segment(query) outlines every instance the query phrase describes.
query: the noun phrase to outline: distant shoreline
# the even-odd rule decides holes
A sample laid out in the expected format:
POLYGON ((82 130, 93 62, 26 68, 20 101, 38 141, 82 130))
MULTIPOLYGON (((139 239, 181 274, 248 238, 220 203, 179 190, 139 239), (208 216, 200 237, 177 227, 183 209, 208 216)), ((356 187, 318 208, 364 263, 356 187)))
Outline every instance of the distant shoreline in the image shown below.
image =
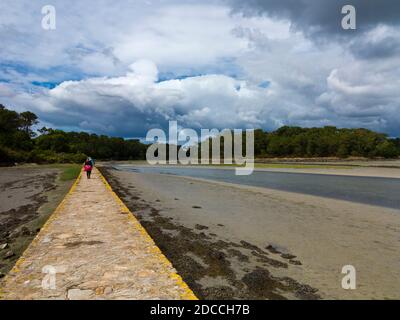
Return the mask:
MULTIPOLYGON (((364 162, 354 161, 351 165, 344 162, 336 162, 335 164, 328 162, 323 163, 313 162, 290 162, 285 162, 255 163, 255 171, 298 173, 316 174, 337 175, 367 177, 400 178, 400 160, 394 160, 390 162, 386 161, 364 162)), ((194 167, 198 168, 219 169, 233 170, 236 165, 184 165, 168 164, 166 165, 155 165, 159 167, 185 167, 189 168, 194 167)), ((151 166, 145 161, 112 161, 108 162, 100 162, 98 164, 127 166, 131 165, 138 166, 151 166)))

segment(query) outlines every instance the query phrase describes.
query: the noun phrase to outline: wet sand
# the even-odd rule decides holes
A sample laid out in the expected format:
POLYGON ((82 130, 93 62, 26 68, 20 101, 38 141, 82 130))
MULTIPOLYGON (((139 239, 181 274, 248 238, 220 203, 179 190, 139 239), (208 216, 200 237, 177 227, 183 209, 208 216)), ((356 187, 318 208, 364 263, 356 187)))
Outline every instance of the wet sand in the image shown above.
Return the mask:
POLYGON ((15 263, 15 262, 39 231, 41 227, 66 193, 72 182, 60 182, 58 179, 61 170, 56 168, 42 167, 10 167, 8 168, 0 168, 0 277, 7 273, 15 263))
POLYGON ((347 167, 343 168, 339 167, 335 168, 256 168, 257 171, 278 172, 301 173, 314 174, 337 175, 351 176, 364 177, 375 177, 392 178, 396 178, 400 179, 400 168, 390 168, 368 167, 358 167, 347 167))
MULTIPOLYGON (((300 173, 324 175, 354 176, 357 177, 371 177, 394 178, 400 179, 400 161, 386 162, 372 162, 360 163, 356 162, 344 163, 290 163, 278 163, 264 164, 256 163, 255 166, 254 171, 295 173, 300 173)), ((138 162, 127 163, 121 162, 113 163, 121 167, 132 167, 133 164, 136 167, 148 167, 148 163, 138 162)), ((224 170, 235 170, 235 166, 216 166, 201 166, 200 168, 224 170)), ((183 167, 188 168, 198 168, 200 166, 163 165, 159 167, 175 167, 179 168, 183 167)))
POLYGON ((256 159, 256 162, 262 164, 276 164, 311 165, 338 166, 370 167, 387 168, 400 168, 400 159, 370 159, 362 158, 360 159, 354 158, 343 159, 325 158, 270 158, 268 159, 256 159))
POLYGON ((208 299, 369 299, 400 299, 400 249, 400 211, 344 201, 261 188, 235 185, 174 176, 117 171, 109 169, 103 171, 112 186, 138 218, 163 252, 193 290, 198 297, 208 299), (357 290, 345 290, 341 288, 342 266, 351 264, 357 269, 357 290))

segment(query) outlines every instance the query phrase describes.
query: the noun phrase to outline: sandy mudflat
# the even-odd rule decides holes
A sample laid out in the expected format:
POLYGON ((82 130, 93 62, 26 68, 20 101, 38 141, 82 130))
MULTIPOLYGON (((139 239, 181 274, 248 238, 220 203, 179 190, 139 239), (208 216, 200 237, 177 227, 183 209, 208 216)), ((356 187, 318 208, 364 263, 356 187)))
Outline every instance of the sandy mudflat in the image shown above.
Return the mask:
POLYGON ((335 168, 309 168, 311 169, 305 168, 256 168, 256 170, 261 171, 279 172, 302 173, 316 174, 339 175, 351 176, 370 177, 398 178, 400 178, 400 168, 393 168, 363 167, 359 167, 335 168))
POLYGON ((273 158, 269 159, 256 159, 256 162, 262 164, 277 164, 300 165, 312 165, 335 166, 350 166, 365 167, 388 168, 400 168, 400 159, 353 159, 341 159, 343 160, 324 158, 326 159, 316 158, 310 158, 312 159, 302 158, 298 159, 294 158, 273 158))
POLYGON ((23 251, 29 244, 58 203, 59 203, 70 186, 70 182, 65 182, 61 183, 57 181, 60 169, 44 167, 30 167, 26 166, 22 167, 0 168, 0 276, 5 274, 13 265, 23 251))
POLYGON ((108 170, 108 180, 139 219, 184 279, 200 298, 278 299, 282 298, 297 299, 400 299, 400 210, 390 209, 294 193, 172 176, 108 170), (351 264, 357 269, 357 289, 349 291, 341 288, 342 266, 351 264))
MULTIPOLYGON (((372 162, 360 163, 356 162, 344 163, 311 163, 303 164, 295 163, 289 164, 285 163, 279 164, 255 164, 255 171, 275 172, 298 173, 333 175, 367 177, 400 178, 400 161, 386 162, 370 161, 372 162)), ((192 166, 170 165, 159 167, 172 167, 199 168, 225 170, 235 170, 235 167, 227 166, 192 166)), ((121 167, 127 166, 131 168, 133 164, 136 168, 141 166, 148 167, 147 163, 139 162, 141 163, 134 162, 129 164, 125 164, 121 162, 117 162, 116 164, 121 167)))

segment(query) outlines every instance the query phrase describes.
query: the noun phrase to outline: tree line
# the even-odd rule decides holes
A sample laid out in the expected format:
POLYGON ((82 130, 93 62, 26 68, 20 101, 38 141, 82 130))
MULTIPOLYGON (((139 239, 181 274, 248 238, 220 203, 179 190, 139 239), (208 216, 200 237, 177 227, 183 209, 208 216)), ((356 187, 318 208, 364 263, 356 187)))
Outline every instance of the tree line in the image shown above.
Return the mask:
POLYGON ((122 138, 110 137, 103 135, 90 134, 85 132, 66 132, 61 130, 46 128, 39 129, 37 133, 33 132, 32 127, 38 123, 38 117, 33 113, 28 111, 21 113, 9 110, 0 104, 0 163, 7 164, 28 162, 37 163, 82 163, 87 156, 100 160, 132 160, 145 159, 146 149, 147 147, 138 140, 134 139, 127 140, 122 138))
POLYGON ((391 139, 385 134, 379 133, 366 129, 361 128, 357 129, 340 129, 333 126, 327 126, 320 128, 310 128, 292 127, 284 126, 275 131, 269 133, 259 130, 255 130, 255 153, 256 157, 330 157, 344 158, 353 157, 378 158, 396 158, 400 156, 400 138, 391 139))
MULTIPOLYGON (((306 128, 291 126, 284 126, 274 131, 267 132, 257 128, 254 132, 254 155, 256 159, 269 158, 347 158, 351 157, 374 158, 398 158, 400 155, 400 138, 390 138, 385 134, 379 133, 363 128, 353 129, 339 128, 332 126, 306 128)), ((229 131, 216 137, 208 138, 209 152, 211 154, 214 141, 219 141, 220 148, 220 158, 222 159, 224 155, 224 137, 229 131)), ((246 144, 245 131, 242 134, 242 148, 243 156, 245 156, 246 144)), ((230 131, 231 142, 232 141, 234 132, 230 131)), ((199 144, 199 151, 202 146, 203 142, 199 144)), ((233 145, 230 154, 233 154, 233 145)))
MULTIPOLYGON (((31 128, 38 124, 38 117, 33 113, 28 111, 19 113, 8 109, 0 103, 0 164, 7 164, 28 162, 39 163, 82 163, 87 156, 100 160, 145 160, 147 147, 148 146, 135 139, 126 139, 86 133, 87 132, 68 132, 44 127, 36 132, 31 128)), ((358 129, 341 129, 331 126, 319 128, 305 128, 284 126, 273 132, 266 132, 260 129, 255 130, 255 144, 254 149, 256 158, 281 157, 334 157, 341 158, 354 157, 377 158, 396 158, 400 156, 400 138, 392 139, 386 135, 362 128, 358 129)), ((223 141, 221 141, 221 150, 223 150, 223 141)))

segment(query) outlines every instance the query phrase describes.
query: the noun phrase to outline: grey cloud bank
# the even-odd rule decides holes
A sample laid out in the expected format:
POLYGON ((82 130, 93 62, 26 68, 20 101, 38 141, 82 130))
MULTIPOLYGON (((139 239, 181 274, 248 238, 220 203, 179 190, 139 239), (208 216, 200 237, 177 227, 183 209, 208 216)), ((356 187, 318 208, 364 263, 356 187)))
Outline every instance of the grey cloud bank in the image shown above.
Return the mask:
POLYGON ((365 31, 379 24, 400 25, 400 2, 396 0, 329 0, 325 1, 317 0, 250 0, 246 1, 234 0, 230 0, 233 10, 237 12, 241 12, 247 15, 263 14, 277 18, 289 20, 294 28, 297 28, 311 34, 319 34, 327 36, 333 34, 349 35, 341 27, 341 9, 346 5, 351 5, 355 7, 357 12, 358 30, 365 31))
POLYGON ((54 1, 58 16, 56 31, 47 32, 40 29, 40 2, 5 0, 0 5, 0 40, 3 44, 0 50, 0 102, 18 110, 29 109, 37 113, 46 125, 75 130, 83 130, 128 137, 144 137, 149 129, 157 127, 166 128, 169 120, 177 120, 183 127, 202 128, 247 128, 258 127, 270 130, 285 124, 307 126, 335 125, 341 127, 365 127, 395 136, 400 135, 400 62, 399 2, 395 1, 349 1, 357 7, 358 32, 345 33, 340 28, 340 9, 343 1, 213 1, 198 3, 191 1, 129 1, 117 3, 108 0, 94 1, 54 1), (33 83, 52 83, 53 90, 38 86, 33 83), (164 74, 168 74, 168 80, 161 80, 164 74))

